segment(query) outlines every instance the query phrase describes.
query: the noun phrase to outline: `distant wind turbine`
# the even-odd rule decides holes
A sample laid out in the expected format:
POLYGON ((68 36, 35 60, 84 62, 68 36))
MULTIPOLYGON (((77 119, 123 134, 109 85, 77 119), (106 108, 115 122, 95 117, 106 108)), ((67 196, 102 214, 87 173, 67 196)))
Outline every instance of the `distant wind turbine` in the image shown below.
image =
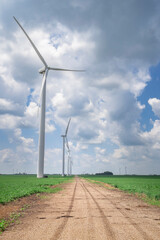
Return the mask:
MULTIPOLYGON (((65 170, 65 140, 66 140, 69 127, 71 119, 71 117, 68 122, 66 130, 64 135, 61 135, 62 138, 63 136, 63 151, 62 166, 62 176, 64 176, 65 172, 64 174, 65 170)), ((68 141, 67 142, 68 144, 68 141)))
POLYGON ((13 17, 28 39, 38 56, 42 62, 44 66, 44 67, 39 70, 39 74, 43 74, 43 78, 42 83, 40 94, 41 100, 41 109, 40 122, 39 141, 39 156, 37 174, 37 178, 43 178, 44 172, 44 157, 45 139, 45 115, 46 97, 46 81, 48 73, 49 70, 62 71, 69 71, 80 72, 84 72, 84 70, 76 70, 57 68, 53 67, 49 67, 44 59, 28 35, 21 25, 15 17, 13 17))

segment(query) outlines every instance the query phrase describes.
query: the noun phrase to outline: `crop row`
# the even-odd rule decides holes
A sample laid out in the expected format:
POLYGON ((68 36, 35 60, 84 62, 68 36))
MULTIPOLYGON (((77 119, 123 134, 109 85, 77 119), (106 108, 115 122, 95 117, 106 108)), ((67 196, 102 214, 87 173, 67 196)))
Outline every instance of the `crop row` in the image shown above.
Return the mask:
POLYGON ((71 177, 64 177, 66 178, 59 177, 55 177, 51 176, 48 178, 37 179, 36 176, 30 175, 0 175, 0 203, 3 204, 5 203, 21 197, 28 196, 34 193, 47 192, 52 193, 50 192, 55 192, 55 189, 50 187, 51 186, 60 184, 71 179, 71 177))
POLYGON ((132 193, 137 193, 142 196, 146 196, 149 199, 154 200, 159 202, 160 198, 160 176, 105 176, 107 177, 101 176, 84 176, 88 179, 95 181, 103 182, 111 185, 124 191, 126 191, 132 193))

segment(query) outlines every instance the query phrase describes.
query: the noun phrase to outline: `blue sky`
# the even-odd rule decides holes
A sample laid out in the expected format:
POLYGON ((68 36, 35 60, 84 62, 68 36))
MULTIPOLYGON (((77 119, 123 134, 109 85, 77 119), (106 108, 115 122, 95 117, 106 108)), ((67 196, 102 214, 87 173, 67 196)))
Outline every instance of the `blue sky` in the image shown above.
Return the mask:
POLYGON ((150 119, 156 120, 156 116, 152 110, 152 108, 150 104, 148 103, 148 99, 151 98, 155 98, 159 99, 159 91, 160 73, 160 64, 158 64, 155 66, 150 67, 149 72, 150 72, 151 80, 147 85, 143 91, 143 92, 138 98, 142 104, 145 104, 145 108, 142 113, 141 116, 141 122, 142 126, 145 125, 147 130, 151 130, 152 126, 152 121, 151 123, 150 119))
POLYGON ((68 134, 68 138, 73 164, 73 173, 91 173, 107 171, 111 171, 115 174, 125 173, 125 167, 128 174, 160 174, 160 86, 160 32, 159 28, 160 22, 160 3, 156 0, 126 0, 122 2, 115 0, 102 0, 97 4, 97 0, 70 0, 66 1, 50 0, 16 0, 12 1, 6 0, 1 0, 0 19, 0 124, 0 173, 14 173, 19 172, 36 173, 38 154, 38 141, 39 119, 37 115, 42 77, 37 71, 43 66, 23 33, 14 20, 13 15, 19 20, 37 47, 49 66, 54 67, 78 69, 86 69, 85 73, 54 72, 50 70, 47 81, 46 134, 45 157, 45 173, 62 173, 62 140, 61 136, 65 131, 69 118, 72 118, 68 134))

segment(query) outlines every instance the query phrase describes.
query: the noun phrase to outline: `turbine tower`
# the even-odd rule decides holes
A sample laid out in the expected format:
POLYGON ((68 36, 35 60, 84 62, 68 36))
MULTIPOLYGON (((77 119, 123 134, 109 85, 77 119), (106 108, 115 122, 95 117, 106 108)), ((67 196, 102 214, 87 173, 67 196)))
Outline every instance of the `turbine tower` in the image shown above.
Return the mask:
POLYGON ((39 157, 37 171, 37 178, 43 178, 44 172, 44 158, 45 140, 45 116, 46 98, 46 81, 48 73, 49 70, 60 71, 69 71, 80 72, 84 72, 84 70, 76 70, 57 68, 53 67, 49 67, 46 62, 42 56, 39 51, 34 44, 24 29, 15 17, 13 17, 16 22, 22 30, 26 36, 37 54, 44 66, 44 67, 39 70, 39 74, 43 74, 43 78, 42 83, 40 95, 41 99, 41 108, 40 121, 39 140, 39 157))
POLYGON ((65 141, 67 137, 68 130, 71 119, 71 117, 68 122, 66 130, 64 135, 61 135, 62 138, 63 136, 63 150, 62 165, 62 176, 64 176, 65 172, 65 141))

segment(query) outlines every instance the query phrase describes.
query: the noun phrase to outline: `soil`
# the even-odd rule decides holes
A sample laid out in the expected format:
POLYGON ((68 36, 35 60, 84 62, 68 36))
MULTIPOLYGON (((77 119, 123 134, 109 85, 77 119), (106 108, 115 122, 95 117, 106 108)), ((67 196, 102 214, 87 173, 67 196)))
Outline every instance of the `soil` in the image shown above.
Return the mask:
MULTIPOLYGON (((118 240, 142 240, 160 240, 160 208, 154 206, 150 206, 135 196, 125 193, 116 189, 110 189, 98 184, 95 184, 79 178, 74 178, 76 179, 72 182, 65 184, 63 190, 57 193, 49 195, 46 199, 41 199, 36 196, 32 196, 29 198, 24 198, 26 202, 21 205, 27 204, 31 206, 25 211, 24 216, 20 217, 19 222, 10 227, 0 235, 0 239, 7 240, 43 240, 84 240, 93 239, 118 240)), ((11 209, 11 203, 4 206, 0 206, 0 216, 2 216, 1 208, 2 210, 5 206, 11 209)))
POLYGON ((18 212, 22 212, 22 208, 26 209, 27 208, 32 206, 32 208, 34 204, 40 200, 38 195, 36 194, 34 194, 30 196, 17 199, 9 203, 3 204, 5 205, 1 204, 0 205, 0 219, 4 218, 7 219, 9 218, 12 213, 18 212))

